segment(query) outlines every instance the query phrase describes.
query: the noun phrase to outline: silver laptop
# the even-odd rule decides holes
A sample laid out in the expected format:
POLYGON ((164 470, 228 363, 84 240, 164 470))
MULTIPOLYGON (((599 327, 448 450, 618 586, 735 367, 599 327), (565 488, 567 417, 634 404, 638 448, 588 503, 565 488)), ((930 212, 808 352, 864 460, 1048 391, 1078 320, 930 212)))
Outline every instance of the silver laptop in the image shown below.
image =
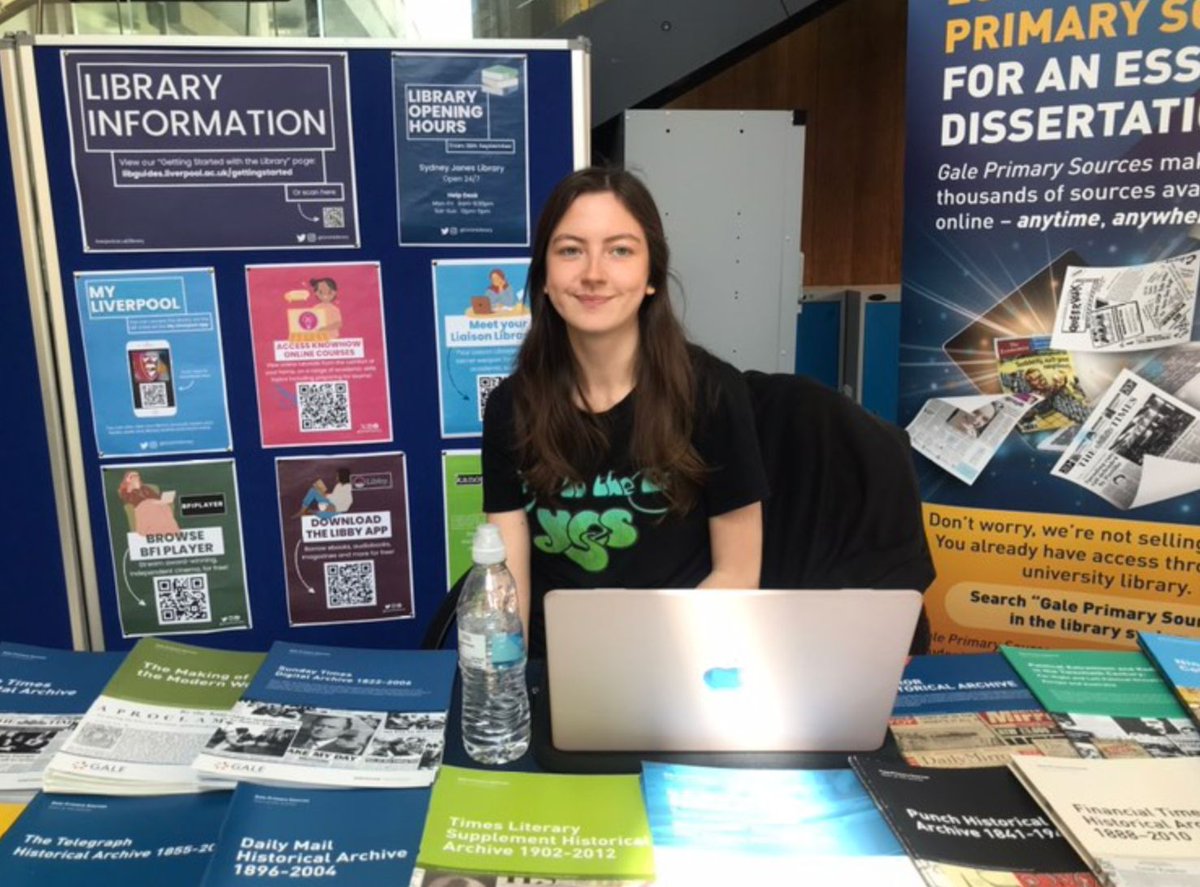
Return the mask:
POLYGON ((866 751, 881 746, 922 602, 919 592, 851 589, 834 591, 577 589, 550 591, 545 599, 550 715, 553 746, 562 751, 702 752, 707 751, 866 751))

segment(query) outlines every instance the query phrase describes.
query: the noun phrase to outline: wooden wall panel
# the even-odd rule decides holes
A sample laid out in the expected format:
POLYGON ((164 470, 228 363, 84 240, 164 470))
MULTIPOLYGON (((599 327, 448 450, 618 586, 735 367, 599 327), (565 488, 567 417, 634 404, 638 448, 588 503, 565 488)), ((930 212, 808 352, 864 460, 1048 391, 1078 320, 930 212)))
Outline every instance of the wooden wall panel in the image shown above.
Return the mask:
POLYGON ((805 255, 805 285, 816 286, 899 283, 902 228, 906 6, 905 0, 847 0, 683 95, 665 107, 685 109, 804 109, 808 114, 801 246, 805 255))

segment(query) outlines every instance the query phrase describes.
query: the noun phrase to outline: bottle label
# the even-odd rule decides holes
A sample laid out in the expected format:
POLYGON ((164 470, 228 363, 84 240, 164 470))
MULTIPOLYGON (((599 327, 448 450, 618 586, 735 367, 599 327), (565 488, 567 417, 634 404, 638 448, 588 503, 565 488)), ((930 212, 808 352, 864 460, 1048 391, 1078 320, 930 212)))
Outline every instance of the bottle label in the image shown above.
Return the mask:
POLYGON ((497 634, 491 636, 491 663, 496 666, 509 666, 517 664, 525 659, 525 646, 522 632, 512 634, 497 634))
POLYGON ((461 661, 471 667, 484 667, 487 663, 487 635, 479 633, 465 632, 460 630, 458 640, 459 656, 461 661))

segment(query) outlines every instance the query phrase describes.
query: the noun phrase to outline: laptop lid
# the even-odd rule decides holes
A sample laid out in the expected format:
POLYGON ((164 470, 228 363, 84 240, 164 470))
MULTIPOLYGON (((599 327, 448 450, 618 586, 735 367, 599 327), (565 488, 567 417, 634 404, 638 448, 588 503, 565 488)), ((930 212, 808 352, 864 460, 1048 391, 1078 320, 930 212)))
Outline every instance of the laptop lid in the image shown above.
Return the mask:
POLYGON ((864 751, 878 748, 886 738, 887 723, 921 606, 921 595, 915 591, 845 589, 836 591, 575 589, 550 591, 545 598, 550 725, 553 745, 564 751, 864 751))

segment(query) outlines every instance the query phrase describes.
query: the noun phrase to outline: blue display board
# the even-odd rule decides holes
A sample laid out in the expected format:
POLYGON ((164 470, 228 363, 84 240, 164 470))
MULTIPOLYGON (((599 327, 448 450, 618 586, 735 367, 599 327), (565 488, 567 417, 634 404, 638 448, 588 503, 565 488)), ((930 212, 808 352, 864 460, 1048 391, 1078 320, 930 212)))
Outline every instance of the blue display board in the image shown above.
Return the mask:
MULTIPOLYGON (((69 103, 81 80, 63 77, 78 60, 95 61, 100 49, 73 44, 68 48, 38 38, 33 49, 78 413, 70 418, 85 430, 95 426, 74 276, 212 266, 245 552, 253 629, 185 637, 208 646, 264 650, 277 638, 317 644, 413 648, 446 590, 440 458, 447 445, 439 430, 438 355, 431 270, 433 260, 480 258, 499 263, 527 257, 527 247, 401 246, 398 161, 393 114, 397 45, 361 46, 340 50, 328 42, 305 42, 305 51, 268 49, 260 43, 200 47, 166 41, 122 41, 119 55, 146 76, 137 82, 150 92, 166 90, 165 107, 135 101, 124 108, 147 125, 162 126, 146 116, 156 107, 176 109, 180 126, 217 126, 221 120, 228 136, 229 115, 235 109, 273 108, 279 121, 294 119, 283 114, 293 103, 257 104, 224 90, 238 82, 216 79, 225 64, 251 59, 259 67, 302 59, 328 71, 327 60, 309 56, 335 56, 345 60, 346 111, 354 130, 332 144, 280 145, 284 156, 322 150, 332 165, 327 166, 324 188, 337 180, 344 185, 344 212, 335 207, 332 192, 303 192, 321 203, 290 202, 296 228, 278 241, 268 239, 281 229, 246 204, 246 193, 206 181, 210 194, 202 210, 214 224, 189 241, 190 229, 158 227, 146 235, 146 251, 98 251, 85 243, 84 223, 92 212, 81 212, 69 103), (289 628, 274 458, 332 452, 327 447, 262 448, 260 444, 245 266, 289 263, 379 262, 384 302, 394 441, 347 448, 344 444, 335 451, 365 453, 404 451, 407 465, 416 618, 405 620, 289 628), (323 235, 332 229, 354 234, 340 248, 323 235), (180 75, 168 82, 163 72, 170 69, 194 76, 184 81, 180 75), (190 250, 208 245, 202 261, 190 250), (303 216, 322 219, 306 229, 303 216)), ((538 134, 521 148, 528 153, 528 171, 522 175, 534 218, 554 184, 576 165, 580 107, 574 51, 568 45, 533 50, 514 45, 479 49, 484 68, 496 66, 495 56, 519 59, 528 132, 538 134)), ((100 468, 112 462, 98 452, 94 435, 80 434, 105 644, 126 649, 133 642, 121 636, 100 468)), ((173 216, 194 210, 198 198, 189 189, 159 193, 156 213, 173 216)), ((275 183, 263 188, 262 201, 281 204, 298 195, 275 183)), ((152 153, 133 156, 168 160, 202 155, 152 153)), ((173 461, 150 450, 139 450, 139 461, 173 461)), ((510 87, 506 74, 488 87, 502 92, 510 87)), ((99 236, 102 229, 88 221, 87 239, 99 236)), ((456 50, 453 57, 469 61, 475 53, 456 50)), ((340 81, 332 77, 332 93, 340 94, 340 81)), ((111 219, 103 230, 117 235, 111 219)))
MULTIPOLYGON (((4 579, 0 587, 0 639, 69 648, 71 639, 66 587, 61 557, 59 528, 52 491, 51 467, 31 319, 10 159, 6 149, 0 159, 0 256, 0 288, 7 294, 2 342, 5 359, 5 389, 20 396, 8 396, 0 429, 0 450, 4 455, 10 488, 18 489, 28 483, 30 495, 16 494, 17 507, 7 508, 0 519, 0 561, 4 566, 4 579)), ((0 144, 7 149, 9 136, 5 115, 0 112, 0 144)))

